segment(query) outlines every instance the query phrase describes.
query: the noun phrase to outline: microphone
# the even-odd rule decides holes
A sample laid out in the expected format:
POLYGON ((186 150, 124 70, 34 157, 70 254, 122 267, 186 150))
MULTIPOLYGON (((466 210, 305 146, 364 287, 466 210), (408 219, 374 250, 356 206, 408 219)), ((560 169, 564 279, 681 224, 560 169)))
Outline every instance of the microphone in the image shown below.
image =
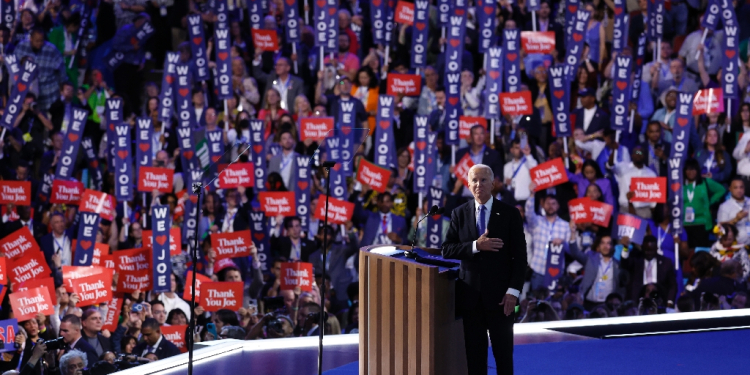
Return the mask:
POLYGON ((437 205, 433 205, 430 209, 428 213, 421 218, 420 219, 415 226, 413 230, 412 241, 411 249, 410 253, 414 252, 415 243, 416 239, 416 233, 419 225, 423 220, 429 216, 432 216, 437 214, 441 214, 444 210, 443 208, 439 208, 437 205))

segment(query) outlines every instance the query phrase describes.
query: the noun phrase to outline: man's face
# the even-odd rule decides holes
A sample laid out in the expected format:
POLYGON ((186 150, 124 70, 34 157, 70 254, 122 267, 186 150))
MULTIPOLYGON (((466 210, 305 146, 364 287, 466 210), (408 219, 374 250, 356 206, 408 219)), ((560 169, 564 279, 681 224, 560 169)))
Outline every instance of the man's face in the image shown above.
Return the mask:
POLYGON ((670 71, 672 74, 675 82, 681 82, 682 80, 682 76, 684 72, 684 68, 682 63, 680 59, 676 59, 671 61, 670 66, 670 71))
POLYGON ((665 97, 665 103, 667 107, 671 109, 676 107, 677 98, 677 94, 676 91, 669 91, 665 97))
POLYGON ((378 201, 378 206, 379 210, 383 213, 387 213, 391 211, 393 204, 392 199, 391 197, 386 195, 386 196, 381 197, 383 198, 378 201))
POLYGON ((542 19, 546 19, 549 17, 550 11, 550 7, 548 3, 544 2, 540 3, 540 8, 538 12, 538 16, 542 19))
POLYGON ((349 16, 344 12, 338 12, 339 26, 340 29, 343 30, 347 29, 350 25, 351 20, 349 16))
POLYGON ((280 144, 282 148, 283 149, 287 151, 291 150, 294 146, 294 140, 291 134, 292 133, 286 132, 281 135, 280 144))
POLYGON ((281 263, 279 262, 274 262, 273 267, 271 271, 274 276, 278 279, 280 274, 281 268, 281 263))
POLYGON ((556 198, 552 197, 548 197, 544 202, 544 206, 543 207, 547 216, 552 216, 556 215, 559 209, 559 204, 556 198))
POLYGON ((85 329, 90 332, 100 332, 102 328, 103 323, 101 314, 98 312, 94 312, 96 313, 91 314, 88 318, 82 321, 82 324, 85 329))
POLYGON ((166 151, 159 151, 156 156, 154 162, 154 166, 159 167, 166 167, 168 160, 168 155, 166 151))
POLYGON ((446 94, 442 91, 439 91, 435 93, 436 102, 438 106, 443 107, 445 107, 446 94))
POLYGON ((661 127, 658 123, 653 123, 649 125, 648 126, 646 134, 649 141, 653 142, 657 142, 660 140, 661 136, 661 127))
POLYGON ((606 237, 602 238, 598 247, 597 250, 600 254, 605 255, 611 255, 612 251, 612 241, 611 237, 606 237))
POLYGON ((39 333, 38 322, 33 318, 29 320, 25 322, 24 321, 23 327, 26 331, 30 338, 34 338, 38 336, 39 333))
POLYGON ((286 75, 290 71, 290 67, 288 62, 285 58, 282 58, 278 59, 275 65, 275 71, 277 75, 278 76, 282 76, 286 75))
POLYGON ((520 158, 521 153, 521 149, 519 144, 514 144, 516 143, 512 144, 510 151, 513 157, 513 158, 517 159, 520 158))
POLYGON ((644 152, 642 147, 638 146, 639 147, 635 147, 633 152, 631 156, 632 161, 637 163, 641 163, 645 162, 645 157, 644 152))
POLYGON ((82 336, 79 328, 75 325, 69 322, 62 322, 60 326, 60 336, 62 336, 65 342, 69 344, 72 343, 82 336))
POLYGON ((485 141, 485 133, 484 129, 483 129, 479 127, 472 129, 471 136, 472 143, 473 145, 478 146, 484 145, 485 141))
POLYGON ((647 0, 639 0, 638 2, 640 10, 643 12, 646 12, 648 9, 647 0))
POLYGON ((63 146, 63 141, 64 141, 63 137, 61 133, 56 133, 52 138, 53 148, 56 150, 61 150, 63 146))
POLYGON ((348 94, 351 92, 352 86, 351 82, 350 82, 349 78, 344 76, 339 79, 338 83, 340 87, 339 88, 341 93, 348 94))
POLYGON ((438 79, 438 75, 435 69, 431 67, 427 67, 429 68, 426 68, 424 73, 425 77, 425 82, 428 86, 433 87, 437 85, 438 79))
POLYGON ((192 100, 195 106, 198 107, 202 107, 204 103, 204 96, 202 92, 197 92, 192 95, 192 100))
POLYGON ((217 117, 216 110, 212 108, 208 108, 205 113, 206 123, 209 124, 215 124, 217 120, 217 117))
POLYGON ((164 324, 166 321, 167 316, 166 311, 163 305, 159 304, 154 304, 151 308, 154 319, 156 319, 159 324, 164 324))
POLYGON ((72 86, 67 84, 66 84, 62 86, 62 88, 61 93, 65 100, 69 100, 68 101, 72 99, 74 94, 74 90, 72 86))
POLYGON ((582 106, 588 109, 589 109, 595 106, 596 104, 595 96, 591 95, 587 95, 581 98, 581 100, 582 106))
POLYGON ((226 282, 241 282, 242 280, 240 272, 237 270, 230 270, 226 272, 225 279, 226 282))
POLYGON ((50 225, 52 229, 55 233, 60 234, 65 231, 65 223, 64 218, 60 215, 54 215, 50 221, 50 225))
POLYGON ((671 44, 667 41, 662 41, 661 44, 661 58, 666 59, 667 59, 671 56, 673 51, 672 48, 671 44))
POLYGON ((18 166, 16 170, 16 177, 18 181, 22 181, 27 179, 28 177, 28 167, 24 166, 18 166))
POLYGON ((643 244, 642 249, 644 253, 644 257, 649 261, 653 259, 657 255, 658 247, 657 243, 654 241, 650 241, 643 244))
POLYGON ((297 220, 292 220, 290 226, 287 230, 288 234, 289 237, 293 239, 297 239, 300 237, 302 228, 300 222, 297 220))
POLYGON ((160 330, 158 329, 153 329, 149 327, 142 327, 141 332, 145 342, 149 345, 154 346, 159 339, 161 335, 160 330))
POLYGON ((284 298, 284 304, 287 309, 287 311, 292 311, 293 305, 295 300, 295 296, 294 291, 290 290, 285 290, 280 292, 280 296, 284 298))
POLYGON ((469 181, 469 189, 477 201, 486 202, 491 197, 494 181, 489 171, 484 168, 479 169, 475 168, 470 170, 468 175, 469 181))
POLYGON ((339 52, 346 52, 349 50, 350 46, 350 41, 348 35, 349 34, 342 34, 339 34, 338 40, 339 42, 339 52))
POLYGON ((31 47, 36 50, 37 50, 41 49, 44 43, 44 37, 43 33, 33 32, 30 39, 31 47))
POLYGON ((744 182, 741 180, 733 180, 731 183, 730 188, 730 192, 732 196, 735 200, 744 200, 745 192, 744 182))

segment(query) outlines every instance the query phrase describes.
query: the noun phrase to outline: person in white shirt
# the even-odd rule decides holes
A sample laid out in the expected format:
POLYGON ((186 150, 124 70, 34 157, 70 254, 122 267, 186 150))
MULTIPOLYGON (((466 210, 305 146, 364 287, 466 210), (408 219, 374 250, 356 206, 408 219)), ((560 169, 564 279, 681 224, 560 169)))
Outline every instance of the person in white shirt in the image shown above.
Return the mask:
POLYGON ((464 116, 478 116, 481 112, 481 93, 484 86, 484 76, 481 76, 475 87, 472 86, 474 79, 474 74, 469 70, 464 70, 461 74, 461 100, 464 116))
POLYGON ((737 239, 738 243, 746 244, 750 243, 750 221, 748 218, 748 210, 750 207, 750 198, 745 196, 745 184, 742 179, 736 178, 730 182, 729 190, 731 198, 722 203, 719 207, 717 218, 718 223, 723 224, 730 224, 735 226, 738 232, 737 239))
POLYGON ((529 187, 531 182, 530 169, 537 166, 537 162, 531 154, 531 150, 527 143, 525 148, 521 150, 520 140, 517 138, 512 141, 510 150, 513 160, 505 164, 504 169, 505 185, 513 194, 515 201, 522 205, 528 199, 531 194, 529 187))
MULTIPOLYGON (((743 133, 740 139, 734 149, 732 155, 737 161, 737 174, 742 180, 746 182, 750 181, 750 135, 744 136, 747 133, 743 133)), ((746 188, 750 188, 750 185, 746 184, 746 188)), ((746 191, 744 195, 748 195, 748 191, 746 191)))
MULTIPOLYGON (((631 198, 635 195, 630 190, 631 179, 634 177, 657 177, 654 171, 645 165, 645 154, 642 146, 636 146, 633 151, 632 162, 615 163, 614 167, 614 171, 619 187, 619 197, 618 202, 620 206, 620 212, 629 212, 628 208, 631 198)), ((655 203, 637 202, 632 202, 636 215, 649 219, 652 217, 651 209, 655 207, 655 203)), ((610 164, 613 158, 613 154, 610 158, 610 164)))

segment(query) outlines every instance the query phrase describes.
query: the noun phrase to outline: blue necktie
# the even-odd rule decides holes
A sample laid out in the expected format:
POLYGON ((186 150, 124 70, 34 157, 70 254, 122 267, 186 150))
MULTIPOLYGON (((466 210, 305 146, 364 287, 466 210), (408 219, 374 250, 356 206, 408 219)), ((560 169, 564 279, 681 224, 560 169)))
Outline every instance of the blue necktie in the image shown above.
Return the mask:
POLYGON ((477 221, 477 225, 478 235, 480 236, 484 234, 486 229, 485 226, 485 212, 486 208, 483 204, 481 207, 480 205, 480 212, 479 217, 477 221))

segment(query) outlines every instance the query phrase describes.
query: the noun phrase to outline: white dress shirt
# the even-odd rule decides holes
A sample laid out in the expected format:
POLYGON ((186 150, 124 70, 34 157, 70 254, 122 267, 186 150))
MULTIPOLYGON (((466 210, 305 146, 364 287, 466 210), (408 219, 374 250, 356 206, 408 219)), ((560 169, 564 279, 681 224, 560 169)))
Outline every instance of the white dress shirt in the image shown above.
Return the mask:
MULTIPOLYGON (((486 203, 482 205, 477 202, 475 210, 475 220, 479 220, 480 216, 480 210, 483 205, 485 208, 485 220, 484 227, 488 228, 489 221, 492 209, 494 198, 490 198, 486 203)), ((520 294, 519 290, 512 288, 508 288, 506 294, 514 295, 517 299, 520 294)), ((477 241, 473 241, 472 246, 472 253, 476 254, 480 251, 477 248, 477 241)), ((479 234, 481 237, 482 233, 479 234)))
POLYGON ((531 154, 519 160, 514 160, 505 164, 504 169, 504 176, 512 179, 511 186, 516 201, 525 201, 531 194, 529 187, 531 182, 530 169, 537 166, 537 162, 531 154), (518 171, 514 177, 514 172, 518 171))
POLYGON ((584 114, 583 121, 583 127, 584 133, 588 128, 596 112, 597 108, 596 106, 595 106, 590 109, 585 109, 584 107, 583 114, 584 114))
POLYGON ((644 259, 644 264, 643 285, 657 282, 657 260, 655 256, 653 259, 649 260, 644 259))
MULTIPOLYGON (((628 203, 627 194, 630 190, 631 179, 634 177, 657 177, 655 172, 650 168, 645 165, 640 169, 636 167, 633 162, 624 162, 620 163, 616 163, 614 167, 615 176, 618 182, 619 190, 619 195, 618 202, 621 207, 627 207, 628 203)), ((655 207, 656 203, 640 202, 633 202, 634 208, 655 207)))

